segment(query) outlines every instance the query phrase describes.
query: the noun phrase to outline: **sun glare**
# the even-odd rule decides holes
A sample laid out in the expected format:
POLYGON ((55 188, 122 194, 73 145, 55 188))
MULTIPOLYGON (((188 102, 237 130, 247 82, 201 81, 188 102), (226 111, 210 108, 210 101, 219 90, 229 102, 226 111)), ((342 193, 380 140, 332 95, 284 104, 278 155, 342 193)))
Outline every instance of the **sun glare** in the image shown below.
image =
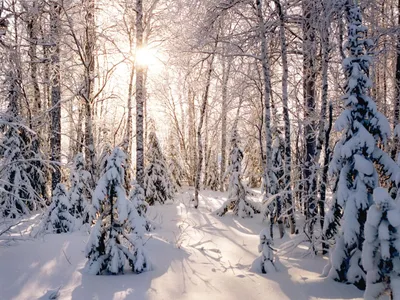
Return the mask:
POLYGON ((137 63, 141 66, 152 67, 159 65, 160 63, 157 57, 157 53, 156 49, 144 47, 136 50, 136 59, 137 63))

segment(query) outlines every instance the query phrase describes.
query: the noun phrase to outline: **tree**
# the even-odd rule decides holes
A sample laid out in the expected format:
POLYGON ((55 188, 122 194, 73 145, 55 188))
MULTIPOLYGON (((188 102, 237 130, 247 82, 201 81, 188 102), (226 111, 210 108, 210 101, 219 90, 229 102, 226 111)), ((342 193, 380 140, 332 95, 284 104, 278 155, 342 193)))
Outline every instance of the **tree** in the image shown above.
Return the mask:
POLYGON ((365 239, 362 252, 362 261, 364 269, 367 273, 366 280, 366 290, 364 295, 364 299, 377 299, 388 290, 390 291, 391 299, 399 299, 400 295, 399 282, 400 284, 400 260, 399 256, 400 250, 400 242, 398 234, 400 230, 400 213, 399 208, 384 188, 375 188, 373 195, 375 204, 370 207, 367 214, 367 219, 365 227, 365 239))
MULTIPOLYGON (((377 111, 375 102, 367 95, 367 89, 372 86, 368 74, 370 59, 368 52, 372 44, 370 40, 366 39, 367 28, 362 25, 362 19, 359 6, 346 6, 348 25, 348 41, 345 45, 350 55, 342 61, 347 81, 345 87, 346 93, 343 98, 346 109, 342 112, 335 124, 335 129, 343 132, 343 136, 335 147, 330 167, 331 174, 336 174, 338 178, 334 199, 343 211, 343 218, 341 231, 337 234, 335 248, 331 250, 330 260, 331 266, 328 276, 338 281, 350 283, 360 288, 365 288, 365 272, 362 265, 361 258, 362 245, 364 241, 364 227, 367 215, 367 211, 372 201, 372 191, 378 184, 378 175, 373 163, 377 161, 378 153, 383 153, 378 147, 378 142, 385 143, 390 133, 389 123, 385 117, 377 111)), ((378 160, 383 163, 382 154, 378 160)))
POLYGON ((136 210, 139 217, 143 218, 145 222, 144 226, 147 231, 151 231, 155 226, 153 222, 147 217, 148 203, 146 202, 144 189, 138 184, 135 181, 132 185, 132 188, 129 197, 130 204, 130 208, 136 210))
POLYGON ((0 210, 2 216, 16 218, 20 216, 36 210, 43 204, 39 193, 36 192, 35 188, 32 184, 34 180, 41 182, 42 177, 33 178, 35 167, 27 159, 27 147, 29 150, 29 135, 26 128, 23 124, 18 103, 20 95, 20 74, 17 67, 17 71, 9 71, 6 78, 8 84, 8 94, 7 92, 8 107, 6 111, 1 117, 1 128, 3 135, 0 145, 1 164, 0 175, 0 210))
MULTIPOLYGON (((144 159, 143 124, 144 114, 143 110, 145 98, 144 89, 145 89, 144 72, 145 74, 144 66, 138 61, 136 61, 136 178, 139 185, 143 186, 144 182, 144 159)), ((143 45, 143 35, 144 31, 143 26, 143 4, 142 0, 136 0, 136 48, 137 51, 141 49, 143 45)))
POLYGON ((144 171, 144 188, 147 202, 152 206, 156 201, 163 204, 169 199, 173 199, 174 189, 170 174, 167 168, 166 160, 162 152, 159 142, 155 133, 151 132, 149 136, 148 159, 149 162, 144 171))
POLYGON ((51 118, 51 136, 50 141, 51 155, 51 159, 54 163, 52 173, 52 190, 56 191, 56 186, 61 180, 61 172, 60 168, 61 154, 61 86, 60 79, 61 81, 60 68, 60 32, 61 20, 60 22, 61 6, 58 0, 52 0, 50 3, 50 38, 52 46, 50 55, 52 71, 51 80, 51 102, 52 108, 50 112, 51 118))
POLYGON ((261 273, 265 274, 269 273, 273 273, 276 272, 276 268, 274 264, 274 260, 273 251, 275 251, 272 247, 273 243, 273 239, 271 235, 270 236, 270 232, 271 231, 266 228, 264 228, 260 233, 259 238, 260 236, 260 242, 258 246, 258 250, 261 254, 260 260, 261 264, 261 273))
POLYGON ((142 240, 145 224, 144 220, 138 213, 136 209, 131 209, 129 203, 126 198, 126 193, 124 187, 124 174, 125 154, 119 148, 115 148, 108 160, 105 174, 99 180, 95 189, 92 203, 98 214, 95 226, 93 228, 88 242, 86 246, 86 255, 88 259, 86 266, 88 272, 97 275, 106 273, 115 274, 123 273, 126 261, 127 260, 130 266, 135 273, 139 273, 150 269, 150 264, 145 253, 142 240), (128 234, 133 228, 133 235, 128 234))
POLYGON ((78 219, 84 224, 89 222, 89 212, 88 210, 90 206, 91 191, 89 185, 91 176, 89 172, 85 170, 85 163, 83 155, 80 153, 78 153, 75 158, 73 168, 70 176, 71 188, 69 192, 69 201, 71 204, 71 212, 74 217, 78 219))
POLYGON ((71 208, 71 204, 68 198, 68 192, 63 184, 59 183, 56 188, 53 192, 52 202, 48 209, 47 215, 43 222, 42 229, 45 231, 55 233, 61 233, 70 232, 75 229, 75 219, 70 212, 71 208))
POLYGON ((239 146, 239 137, 236 129, 234 129, 232 133, 231 140, 231 146, 229 166, 228 165, 227 174, 229 175, 228 198, 222 206, 216 212, 217 215, 221 216, 225 214, 228 210, 232 210, 234 214, 242 218, 247 216, 252 217, 256 213, 260 212, 255 203, 247 198, 247 193, 246 188, 242 182, 241 178, 242 174, 241 165, 243 158, 243 153, 239 146))

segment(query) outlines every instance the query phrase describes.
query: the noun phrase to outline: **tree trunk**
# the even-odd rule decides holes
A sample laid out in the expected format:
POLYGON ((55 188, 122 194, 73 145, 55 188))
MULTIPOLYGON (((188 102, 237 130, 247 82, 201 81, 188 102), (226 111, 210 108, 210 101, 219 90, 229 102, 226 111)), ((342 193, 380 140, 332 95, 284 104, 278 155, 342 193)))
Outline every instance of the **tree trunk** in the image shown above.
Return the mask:
POLYGON ((56 188, 57 184, 61 182, 61 173, 60 169, 61 155, 61 109, 60 102, 61 98, 60 79, 60 21, 61 7, 58 1, 50 1, 50 37, 52 46, 50 50, 51 54, 50 58, 51 60, 51 70, 52 74, 51 79, 51 108, 50 112, 51 118, 51 136, 50 140, 51 156, 51 161, 53 162, 52 177, 52 192, 56 188))
MULTIPOLYGON (((396 64, 395 83, 396 91, 394 107, 393 126, 393 130, 400 122, 400 33, 398 33, 397 36, 397 40, 396 51, 397 49, 396 58, 396 64)), ((391 152, 392 159, 396 161, 399 150, 400 138, 396 137, 394 139, 392 153, 391 152)), ((398 24, 400 27, 400 13, 398 16, 398 24)), ((398 0, 398 5, 397 7, 400 11, 400 0, 398 0)))
MULTIPOLYGON (((213 52, 210 59, 206 77, 206 84, 204 93, 202 101, 200 115, 200 119, 199 124, 197 130, 197 137, 198 155, 195 182, 194 208, 198 208, 199 203, 199 199, 200 183, 202 167, 203 159, 202 131, 202 129, 206 112, 208 98, 209 90, 211 82, 211 76, 213 68, 213 62, 215 54, 213 52)), ((217 45, 218 37, 215 42, 214 51, 217 45)))
POLYGON ((289 113, 288 96, 288 70, 287 51, 287 47, 284 24, 285 20, 285 16, 281 5, 280 0, 274 0, 276 5, 280 21, 279 28, 279 33, 281 44, 282 67, 283 71, 282 76, 282 98, 284 126, 284 137, 285 141, 284 146, 284 178, 285 192, 283 201, 287 211, 289 217, 290 229, 291 234, 294 234, 296 230, 296 226, 294 214, 293 205, 291 183, 291 144, 290 137, 291 133, 289 113))
MULTIPOLYGON (((304 16, 303 23, 303 94, 305 110, 304 117, 305 124, 304 128, 305 144, 305 161, 303 169, 304 181, 304 193, 306 209, 306 219, 310 220, 315 217, 316 211, 316 201, 315 192, 316 186, 315 161, 316 149, 315 126, 314 114, 315 110, 315 91, 316 71, 314 55, 316 53, 315 44, 314 9, 314 3, 310 0, 303 1, 303 12, 304 16)), ((310 221, 308 230, 310 237, 313 235, 313 222, 310 221)))
POLYGON ((270 126, 271 120, 271 109, 270 105, 271 85, 269 57, 267 45, 266 31, 263 14, 262 4, 262 0, 256 0, 256 5, 259 29, 259 37, 261 41, 261 59, 263 72, 264 98, 264 113, 266 141, 265 142, 266 147, 265 150, 266 153, 265 158, 265 168, 264 172, 266 188, 265 195, 267 198, 269 195, 269 181, 271 169, 271 164, 272 150, 271 152, 272 139, 270 126))
POLYGON ((231 62, 223 57, 222 58, 222 69, 223 75, 222 82, 222 87, 221 122, 221 149, 220 176, 219 180, 220 182, 220 190, 222 193, 225 189, 224 184, 224 177, 226 169, 226 160, 227 126, 227 122, 228 100, 227 98, 228 84, 231 62))
MULTIPOLYGON (((139 185, 143 187, 144 173, 144 143, 143 139, 144 135, 143 129, 144 129, 143 123, 144 119, 144 66, 136 61, 136 179, 139 185)), ((143 5, 142 0, 136 0, 136 10, 137 14, 136 23, 136 50, 141 49, 143 45, 143 5)))
MULTIPOLYGON (((323 169, 321 177, 320 188, 320 194, 319 209, 320 219, 321 231, 323 227, 325 215, 326 188, 328 176, 328 172, 331 152, 329 145, 329 140, 332 127, 333 118, 332 113, 333 115, 333 107, 330 102, 329 109, 329 115, 328 126, 325 132, 324 155, 323 169)), ((323 250, 323 254, 326 254, 329 247, 327 243, 323 243, 322 248, 323 250)), ((325 236, 323 236, 323 241, 325 241, 325 236)))
POLYGON ((94 142, 93 123, 94 88, 95 70, 95 39, 96 41, 95 32, 95 0, 89 0, 86 10, 85 21, 86 21, 85 44, 85 57, 84 66, 85 70, 84 75, 85 84, 84 93, 84 98, 85 128, 84 137, 86 165, 92 178, 90 183, 93 189, 95 184, 94 180, 94 176, 96 173, 95 148, 94 142))

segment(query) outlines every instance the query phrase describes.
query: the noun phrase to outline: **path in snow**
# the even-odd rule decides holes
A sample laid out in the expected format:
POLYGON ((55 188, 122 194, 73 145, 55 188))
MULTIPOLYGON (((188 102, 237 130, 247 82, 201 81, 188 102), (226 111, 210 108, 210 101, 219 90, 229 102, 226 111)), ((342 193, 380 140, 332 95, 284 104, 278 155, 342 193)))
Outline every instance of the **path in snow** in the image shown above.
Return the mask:
MULTIPOLYGON (((223 194, 215 192, 203 192, 200 207, 197 211, 189 205, 190 191, 178 195, 176 204, 151 207, 151 215, 161 222, 161 227, 152 233, 146 245, 151 259, 155 266, 153 271, 137 275, 128 272, 124 275, 114 276, 97 276, 85 274, 82 270, 86 261, 83 252, 88 235, 80 232, 70 234, 48 235, 38 240, 31 240, 9 245, 0 244, 0 299, 48 299, 49 295, 59 290, 59 299, 164 299, 169 300, 188 299, 192 300, 219 299, 293 299, 297 300, 310 299, 361 299, 363 293, 355 288, 318 277, 326 261, 322 258, 301 258, 302 250, 298 249, 291 257, 281 256, 277 263, 278 273, 263 275, 249 271, 253 261, 257 256, 258 234, 264 225, 258 215, 255 219, 240 219, 228 214, 223 217, 218 217, 211 213, 223 202, 223 194)), ((275 241, 277 246, 283 241, 275 241)))

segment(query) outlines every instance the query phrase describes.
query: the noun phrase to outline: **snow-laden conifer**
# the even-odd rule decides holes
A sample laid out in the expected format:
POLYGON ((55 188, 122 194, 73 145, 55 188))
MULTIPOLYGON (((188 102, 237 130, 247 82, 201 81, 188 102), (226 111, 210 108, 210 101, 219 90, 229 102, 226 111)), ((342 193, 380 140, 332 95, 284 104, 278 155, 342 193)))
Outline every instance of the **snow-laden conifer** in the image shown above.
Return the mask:
POLYGON ((155 133, 151 132, 149 136, 149 143, 147 156, 148 160, 147 166, 145 167, 144 174, 144 187, 146 199, 149 204, 152 205, 156 202, 163 204, 164 202, 173 198, 174 190, 174 186, 172 182, 170 174, 167 168, 166 160, 162 152, 159 142, 155 133))
POLYGON ((364 299, 372 300, 377 299, 386 292, 391 293, 391 299, 400 299, 400 226, 400 212, 399 208, 384 188, 376 188, 373 193, 375 204, 369 208, 365 228, 365 239, 362 252, 362 261, 364 269, 367 273, 366 280, 366 290, 364 295, 364 299))
POLYGON ((145 230, 145 221, 134 207, 129 204, 124 187, 124 172, 125 154, 117 147, 108 158, 106 169, 103 175, 99 180, 93 195, 92 203, 94 208, 96 208, 98 217, 92 231, 88 242, 86 246, 86 256, 89 258, 86 266, 88 272, 92 274, 122 274, 127 261, 133 271, 137 273, 150 269, 150 265, 143 246, 143 234, 145 230))
POLYGON ((134 181, 132 184, 132 188, 129 196, 129 200, 130 200, 129 204, 131 208, 136 210, 139 216, 144 219, 145 223, 144 227, 145 227, 147 231, 151 231, 155 226, 153 222, 148 218, 147 214, 148 206, 149 206, 145 199, 145 195, 144 190, 138 183, 134 181))
POLYGON ((260 242, 258 246, 258 252, 261 253, 260 262, 260 267, 261 273, 272 273, 276 272, 276 268, 274 262, 274 256, 273 252, 274 250, 272 247, 273 243, 273 239, 271 235, 270 236, 270 232, 269 228, 264 228, 260 233, 259 238, 260 236, 260 242))
POLYGON ((28 131, 24 126, 19 114, 18 104, 14 94, 16 88, 14 80, 11 77, 10 84, 9 104, 5 113, 0 116, 3 135, 0 141, 0 216, 15 218, 35 210, 44 205, 41 191, 46 188, 39 185, 43 183, 42 177, 33 177, 38 174, 34 164, 36 160, 28 157, 27 152, 30 140, 28 131))
POLYGON ((52 202, 49 207, 42 224, 42 230, 46 232, 56 233, 60 233, 71 232, 75 229, 76 220, 70 212, 71 210, 71 205, 68 198, 68 192, 63 184, 59 183, 53 192, 52 202))
POLYGON ((79 152, 75 157, 72 170, 70 176, 71 187, 69 193, 69 200, 71 204, 71 213, 79 220, 81 224, 88 223, 90 218, 90 203, 91 193, 89 185, 90 179, 90 173, 85 170, 85 161, 83 155, 79 152))
POLYGON ((242 174, 242 168, 241 164, 243 159, 243 153, 239 145, 239 137, 236 129, 234 129, 232 133, 231 140, 231 148, 227 173, 229 177, 228 198, 223 204, 216 212, 217 215, 221 216, 225 214, 228 210, 232 210, 234 214, 243 217, 253 217, 254 213, 259 213, 259 209, 256 204, 247 197, 247 193, 246 188, 243 183, 241 178, 242 174))
POLYGON ((332 216, 328 216, 325 221, 330 223, 330 227, 337 223, 338 206, 343 212, 341 230, 337 235, 335 248, 331 250, 330 263, 327 271, 329 277, 339 281, 353 284, 360 288, 365 288, 365 273, 361 260, 361 253, 364 240, 364 227, 367 216, 367 211, 372 202, 372 191, 378 184, 378 175, 373 162, 381 164, 383 169, 389 176, 394 177, 398 167, 393 165, 388 156, 377 146, 378 142, 385 144, 390 133, 390 127, 386 118, 378 111, 375 103, 368 95, 368 90, 371 86, 371 80, 367 77, 371 59, 367 52, 372 45, 371 41, 366 38, 367 28, 362 25, 361 13, 358 6, 353 7, 347 7, 348 29, 348 40, 346 45, 349 55, 343 62, 343 66, 347 80, 345 88, 346 92, 343 98, 345 109, 341 114, 335 124, 335 129, 344 133, 335 147, 332 160, 329 167, 331 175, 337 176, 338 180, 335 191, 333 208, 337 210, 332 216))

